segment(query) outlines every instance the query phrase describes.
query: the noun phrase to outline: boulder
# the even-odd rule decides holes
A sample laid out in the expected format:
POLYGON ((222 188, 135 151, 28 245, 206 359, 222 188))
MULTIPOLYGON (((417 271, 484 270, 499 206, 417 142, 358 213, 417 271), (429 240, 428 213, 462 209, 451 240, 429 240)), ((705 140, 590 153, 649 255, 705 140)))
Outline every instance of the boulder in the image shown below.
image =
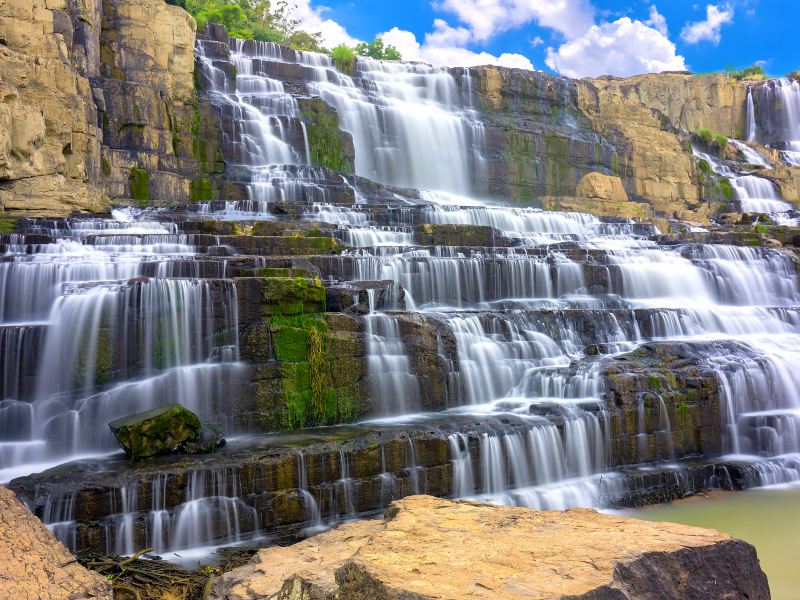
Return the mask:
POLYGON ((628 202, 628 197, 626 192, 619 177, 606 175, 598 172, 591 172, 584 176, 577 185, 576 194, 579 197, 620 202, 628 202))
POLYGON ((174 403, 112 421, 109 426, 121 447, 132 460, 139 460, 179 451, 187 444, 197 441, 200 437, 202 425, 199 419, 195 414, 179 405, 174 403))
POLYGON ((223 575, 217 581, 211 597, 220 600, 259 598, 335 598, 339 600, 460 599, 564 598, 667 599, 698 598, 770 598, 768 584, 752 545, 715 531, 676 524, 649 522, 598 513, 594 510, 542 511, 415 496, 392 503, 383 519, 349 523, 292 546, 262 549, 248 564, 223 575))
POLYGON ((222 427, 216 424, 208 423, 203 423, 196 439, 189 441, 182 445, 180 449, 183 453, 190 454, 205 454, 213 452, 226 444, 222 427))
POLYGON ((50 531, 19 502, 10 490, 0 485, 0 573, 0 596, 7 598, 54 600, 70 599, 79 600, 97 599, 112 600, 111 582, 101 575, 87 570, 78 563, 63 544, 57 540, 50 531))

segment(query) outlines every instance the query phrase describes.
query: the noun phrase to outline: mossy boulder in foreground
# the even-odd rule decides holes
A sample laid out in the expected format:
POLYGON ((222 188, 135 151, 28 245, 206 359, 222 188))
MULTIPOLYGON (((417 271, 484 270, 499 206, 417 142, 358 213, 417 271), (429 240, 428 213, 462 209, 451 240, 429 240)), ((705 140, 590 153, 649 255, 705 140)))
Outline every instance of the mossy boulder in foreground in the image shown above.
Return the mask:
POLYGON ((109 422, 109 426, 121 447, 132 460, 146 459, 168 453, 210 451, 221 445, 221 432, 205 429, 197 415, 178 404, 172 403, 147 411, 135 414, 109 422))

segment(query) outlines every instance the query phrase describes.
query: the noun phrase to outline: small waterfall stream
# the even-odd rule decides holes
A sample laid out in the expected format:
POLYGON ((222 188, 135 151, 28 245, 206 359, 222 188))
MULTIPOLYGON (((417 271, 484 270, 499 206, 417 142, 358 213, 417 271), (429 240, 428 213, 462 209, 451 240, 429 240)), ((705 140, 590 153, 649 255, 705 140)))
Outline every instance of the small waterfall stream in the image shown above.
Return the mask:
POLYGON ((800 82, 786 78, 782 78, 768 81, 750 88, 748 95, 747 128, 751 140, 758 141, 766 146, 779 150, 785 162, 790 165, 800 166, 800 82))

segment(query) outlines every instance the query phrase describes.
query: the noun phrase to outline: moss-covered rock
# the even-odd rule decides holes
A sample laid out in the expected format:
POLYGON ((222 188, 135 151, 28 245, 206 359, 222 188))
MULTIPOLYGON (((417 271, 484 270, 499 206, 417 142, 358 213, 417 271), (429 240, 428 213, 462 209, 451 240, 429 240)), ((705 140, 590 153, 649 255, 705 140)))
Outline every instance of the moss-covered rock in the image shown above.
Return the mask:
POLYGON ((178 404, 172 403, 157 408, 118 419, 110 422, 109 426, 121 447, 132 460, 140 460, 179 451, 183 445, 199 440, 202 425, 197 415, 178 404))
POLYGON ((129 173, 129 183, 130 197, 136 202, 137 206, 146 207, 150 205, 149 174, 147 170, 138 168, 132 168, 129 173))
POLYGON ((335 110, 320 98, 314 98, 298 100, 305 128, 312 165, 326 167, 335 171, 347 173, 353 173, 355 155, 352 137, 347 133, 341 130, 338 115, 335 110))
POLYGON ((513 244, 508 239, 503 237, 500 231, 492 227, 486 226, 455 224, 425 224, 415 227, 415 237, 418 244, 425 245, 466 246, 489 247, 507 247, 513 244))

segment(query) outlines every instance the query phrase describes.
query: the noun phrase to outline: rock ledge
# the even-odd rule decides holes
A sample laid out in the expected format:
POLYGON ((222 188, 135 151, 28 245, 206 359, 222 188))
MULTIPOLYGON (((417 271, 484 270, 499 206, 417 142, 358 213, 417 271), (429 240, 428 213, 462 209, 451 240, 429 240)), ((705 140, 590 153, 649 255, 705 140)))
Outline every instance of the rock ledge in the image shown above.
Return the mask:
POLYGON ((768 584, 752 546, 716 531, 666 523, 655 523, 601 514, 593 510, 541 511, 415 496, 392 503, 384 519, 349 523, 290 547, 273 547, 260 551, 249 564, 220 577, 211 598, 230 600, 268 597, 280 600, 379 600, 555 598, 590 599, 769 598, 768 584))

